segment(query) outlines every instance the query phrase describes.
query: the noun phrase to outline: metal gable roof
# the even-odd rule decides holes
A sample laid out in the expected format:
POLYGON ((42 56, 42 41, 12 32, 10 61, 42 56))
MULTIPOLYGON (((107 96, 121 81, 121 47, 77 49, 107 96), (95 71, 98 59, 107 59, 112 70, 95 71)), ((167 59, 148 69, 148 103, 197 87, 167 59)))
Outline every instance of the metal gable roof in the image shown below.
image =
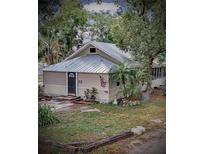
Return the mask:
POLYGON ((90 73, 109 73, 115 70, 116 66, 117 65, 113 63, 102 57, 98 55, 93 54, 91 55, 86 55, 68 60, 57 64, 51 65, 42 70, 45 71, 49 71, 66 72, 73 72, 90 73))
POLYGON ((132 60, 126 56, 128 55, 123 54, 123 51, 118 48, 115 44, 100 42, 96 42, 94 41, 90 43, 92 44, 92 45, 103 51, 107 54, 114 58, 115 59, 122 63, 127 62, 132 60))
POLYGON ((66 60, 70 59, 85 49, 90 45, 92 45, 100 50, 113 58, 122 63, 130 61, 132 61, 128 55, 118 48, 115 44, 101 42, 91 41, 89 42, 79 49, 77 51, 67 58, 66 59, 66 60))

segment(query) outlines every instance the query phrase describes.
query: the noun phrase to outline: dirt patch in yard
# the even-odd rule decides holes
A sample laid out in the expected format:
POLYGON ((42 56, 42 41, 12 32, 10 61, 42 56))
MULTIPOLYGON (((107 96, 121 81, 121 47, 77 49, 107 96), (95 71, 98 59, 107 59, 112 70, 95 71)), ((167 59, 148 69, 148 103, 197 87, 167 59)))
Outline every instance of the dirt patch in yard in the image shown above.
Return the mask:
POLYGON ((152 95, 151 93, 150 101, 155 102, 162 100, 165 100, 166 98, 166 97, 161 89, 154 89, 152 95))

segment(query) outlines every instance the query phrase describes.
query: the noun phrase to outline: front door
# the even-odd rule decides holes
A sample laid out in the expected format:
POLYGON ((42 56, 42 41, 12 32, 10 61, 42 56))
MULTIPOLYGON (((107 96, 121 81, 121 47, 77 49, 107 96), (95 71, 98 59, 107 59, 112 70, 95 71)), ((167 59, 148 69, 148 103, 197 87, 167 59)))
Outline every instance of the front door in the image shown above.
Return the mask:
POLYGON ((76 90, 76 74, 72 72, 69 72, 68 75, 68 94, 74 94, 75 96, 76 90))

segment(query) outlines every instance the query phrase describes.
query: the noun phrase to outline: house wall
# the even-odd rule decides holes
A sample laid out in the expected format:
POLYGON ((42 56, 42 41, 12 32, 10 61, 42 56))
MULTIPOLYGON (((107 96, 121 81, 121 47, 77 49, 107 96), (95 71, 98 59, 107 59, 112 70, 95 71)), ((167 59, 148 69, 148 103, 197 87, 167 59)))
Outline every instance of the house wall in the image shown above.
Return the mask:
POLYGON ((152 80, 152 85, 151 83, 152 88, 157 87, 164 86, 165 84, 166 77, 161 77, 163 78, 157 78, 159 79, 152 80))
POLYGON ((115 99, 115 95, 117 99, 124 97, 123 96, 122 91, 120 86, 121 85, 117 86, 117 81, 111 78, 111 74, 109 77, 109 101, 113 101, 115 99))
POLYGON ((43 74, 44 93, 47 95, 67 95, 67 92, 66 87, 67 89, 66 82, 66 73, 64 72, 50 72, 44 71, 43 74))
POLYGON ((114 63, 118 64, 120 63, 108 55, 96 48, 96 52, 97 53, 90 53, 90 48, 93 48, 91 47, 95 48, 94 46, 90 45, 88 47, 84 49, 85 50, 81 52, 73 57, 71 58, 74 58, 85 55, 90 54, 98 54, 107 59, 113 62, 114 63))
POLYGON ((77 80, 78 78, 78 85, 77 83, 78 92, 77 92, 79 97, 80 95, 83 99, 84 97, 84 91, 86 91, 86 89, 92 89, 90 88, 94 87, 96 88, 98 92, 97 97, 97 101, 104 103, 110 102, 109 101, 109 75, 107 74, 102 74, 86 73, 78 73, 77 80), (101 84, 99 75, 100 75, 104 78, 106 82, 106 86, 105 87, 101 87, 101 84))
MULTIPOLYGON (((117 86, 116 82, 118 81, 114 80, 110 77, 109 84, 109 101, 113 101, 115 99, 115 95, 117 99, 122 98, 123 96, 123 95, 122 91, 121 86, 117 86)), ((152 80, 151 84, 152 88, 157 87, 164 86, 166 81, 166 77, 162 77, 154 80, 152 80)), ((143 85, 142 90, 145 90, 146 88, 146 86, 144 86, 143 85)))

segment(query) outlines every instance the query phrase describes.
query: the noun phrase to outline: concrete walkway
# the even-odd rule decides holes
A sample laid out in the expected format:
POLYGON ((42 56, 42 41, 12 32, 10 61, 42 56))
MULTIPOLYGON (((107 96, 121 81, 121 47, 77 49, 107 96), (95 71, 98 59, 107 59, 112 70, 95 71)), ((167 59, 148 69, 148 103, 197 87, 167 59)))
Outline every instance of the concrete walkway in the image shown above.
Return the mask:
POLYGON ((64 112, 71 111, 73 107, 75 104, 71 103, 71 101, 63 101, 51 100, 49 101, 42 101, 38 103, 43 104, 45 104, 49 105, 53 107, 55 112, 61 112, 66 111, 64 112))

